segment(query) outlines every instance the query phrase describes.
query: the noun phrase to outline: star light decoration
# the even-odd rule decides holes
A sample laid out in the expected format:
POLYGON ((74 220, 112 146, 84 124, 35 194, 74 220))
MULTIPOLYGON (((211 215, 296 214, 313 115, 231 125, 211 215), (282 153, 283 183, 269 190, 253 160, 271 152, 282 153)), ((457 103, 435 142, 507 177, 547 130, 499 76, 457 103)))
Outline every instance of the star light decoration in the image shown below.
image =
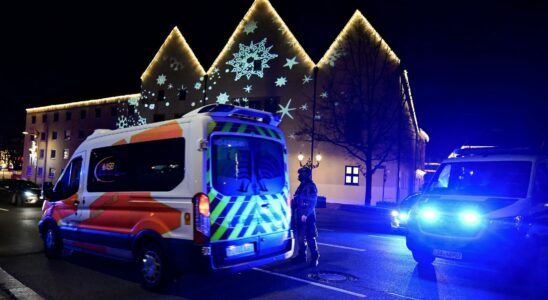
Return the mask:
POLYGON ((216 102, 220 104, 226 104, 229 100, 229 96, 226 92, 222 92, 224 93, 220 93, 217 97, 217 101, 216 102))
POLYGON ((235 73, 235 81, 238 81, 243 75, 249 80, 254 74, 260 78, 263 78, 264 74, 264 69, 269 68, 268 62, 278 56, 277 54, 269 53, 273 46, 266 47, 267 38, 264 38, 261 42, 257 43, 251 41, 249 45, 239 44, 239 51, 232 54, 234 58, 225 63, 233 67, 231 72, 235 73), (260 64, 256 67, 256 62, 260 64))
POLYGON ((252 85, 247 85, 247 86, 243 88, 246 93, 250 93, 252 89, 252 85))
POLYGON ((244 28, 244 32, 247 34, 253 33, 255 29, 257 29, 258 28, 257 23, 256 21, 252 20, 246 24, 244 28))
POLYGON ((311 80, 312 82, 312 77, 308 75, 304 75, 303 81, 303 85, 309 83, 311 80))
POLYGON ((294 57, 290 59, 286 58, 286 62, 283 66, 283 67, 287 67, 291 70, 294 65, 298 64, 298 62, 296 60, 296 56, 294 56, 294 57))
POLYGON ((275 82, 275 84, 277 87, 281 87, 285 85, 286 85, 287 81, 286 77, 282 77, 284 76, 277 78, 275 82))
POLYGON ((308 107, 306 102, 305 104, 301 105, 300 109, 303 111, 307 111, 308 107))
POLYGON ((293 119, 293 117, 290 112, 291 111, 297 109, 295 108, 290 108, 290 106, 292 99, 290 98, 287 103, 286 106, 283 106, 280 104, 277 105, 280 107, 280 110, 277 111, 277 113, 281 113, 281 118, 283 121, 283 117, 286 115, 293 119))
POLYGON ((324 99, 328 98, 328 93, 326 92, 322 92, 320 96, 323 100, 324 99))
POLYGON ((166 82, 167 78, 164 74, 162 74, 158 76, 156 80, 158 85, 162 86, 166 82))

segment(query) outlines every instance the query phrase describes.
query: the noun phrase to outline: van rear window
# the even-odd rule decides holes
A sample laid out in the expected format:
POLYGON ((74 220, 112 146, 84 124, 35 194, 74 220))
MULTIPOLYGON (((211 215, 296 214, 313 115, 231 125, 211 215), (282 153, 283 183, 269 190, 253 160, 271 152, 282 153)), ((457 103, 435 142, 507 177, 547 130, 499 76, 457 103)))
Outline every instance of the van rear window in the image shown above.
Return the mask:
POLYGON ((92 150, 88 172, 88 192, 140 191, 169 191, 176 187, 184 178, 184 170, 185 142, 183 138, 169 139, 99 148, 92 150))

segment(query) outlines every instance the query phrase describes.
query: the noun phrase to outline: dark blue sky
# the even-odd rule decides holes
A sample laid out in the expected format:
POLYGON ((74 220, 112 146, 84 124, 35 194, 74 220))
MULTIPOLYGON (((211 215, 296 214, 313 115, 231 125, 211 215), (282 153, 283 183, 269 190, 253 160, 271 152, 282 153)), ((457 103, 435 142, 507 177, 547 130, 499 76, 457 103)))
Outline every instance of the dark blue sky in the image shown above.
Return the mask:
MULTIPOLYGON (((300 1, 272 0, 273 5, 313 60, 318 61, 356 9, 360 9, 400 58, 409 72, 419 124, 432 137, 427 152, 431 157, 442 157, 461 144, 480 144, 507 143, 511 140, 536 141, 548 131, 548 6, 541 1, 377 1, 340 0, 336 1, 300 1)), ((38 5, 18 4, 0 20, 2 64, 0 71, 0 85, 3 108, 0 112, 0 136, 17 136, 24 128, 24 108, 139 92, 140 76, 173 27, 178 26, 204 67, 208 69, 253 1, 218 1, 204 0, 199 1, 155 2, 153 7, 136 4, 122 4, 91 2, 66 5, 44 2, 38 5)))

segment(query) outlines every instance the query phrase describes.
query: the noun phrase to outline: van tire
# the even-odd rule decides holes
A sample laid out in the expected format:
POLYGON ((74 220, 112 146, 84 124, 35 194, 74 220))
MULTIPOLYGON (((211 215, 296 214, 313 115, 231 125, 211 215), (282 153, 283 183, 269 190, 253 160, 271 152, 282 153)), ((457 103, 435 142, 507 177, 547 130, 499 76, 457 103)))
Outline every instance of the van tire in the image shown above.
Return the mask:
POLYGON ((46 256, 51 259, 60 257, 63 249, 62 240, 59 234, 58 227, 52 224, 48 224, 44 230, 43 237, 44 248, 46 256))
POLYGON ((166 281, 168 272, 167 271, 167 267, 168 265, 162 250, 158 244, 154 242, 147 242, 141 246, 138 252, 137 261, 140 276, 141 284, 145 289, 152 290, 158 290, 166 281))
POLYGON ((415 261, 420 265, 429 265, 433 263, 435 260, 437 258, 430 253, 423 249, 416 249, 412 251, 412 255, 415 261))

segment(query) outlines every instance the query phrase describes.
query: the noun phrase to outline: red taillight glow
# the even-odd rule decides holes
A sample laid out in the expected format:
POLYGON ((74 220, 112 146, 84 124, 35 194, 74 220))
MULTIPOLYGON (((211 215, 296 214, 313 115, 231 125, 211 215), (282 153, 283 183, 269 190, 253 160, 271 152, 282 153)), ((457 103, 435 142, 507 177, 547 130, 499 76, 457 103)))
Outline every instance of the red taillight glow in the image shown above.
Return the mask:
POLYGON ((204 216, 207 217, 209 217, 210 216, 209 201, 208 197, 204 194, 200 194, 198 197, 198 203, 199 213, 204 216))

